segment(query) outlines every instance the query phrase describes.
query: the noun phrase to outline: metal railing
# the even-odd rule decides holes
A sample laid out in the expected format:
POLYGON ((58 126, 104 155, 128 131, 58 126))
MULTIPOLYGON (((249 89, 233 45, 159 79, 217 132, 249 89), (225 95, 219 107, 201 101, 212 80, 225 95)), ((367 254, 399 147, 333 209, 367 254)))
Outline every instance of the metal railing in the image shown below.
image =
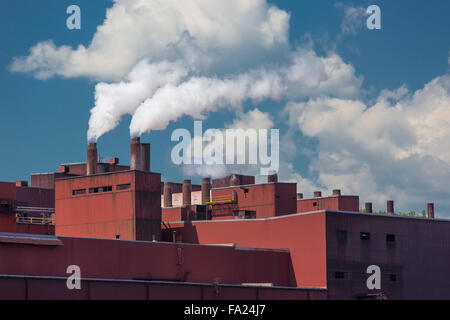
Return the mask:
POLYGON ((45 213, 50 214, 55 212, 55 209, 53 208, 34 207, 32 207, 18 206, 16 209, 17 212, 21 212, 28 213, 26 212, 41 213, 45 213))
POLYGON ((220 204, 227 203, 232 203, 233 201, 233 199, 231 195, 227 196, 214 197, 211 201, 205 203, 208 205, 220 204))
POLYGON ((54 223, 54 219, 49 217, 30 217, 16 216, 16 222, 19 223, 35 224, 46 225, 53 225, 54 223))

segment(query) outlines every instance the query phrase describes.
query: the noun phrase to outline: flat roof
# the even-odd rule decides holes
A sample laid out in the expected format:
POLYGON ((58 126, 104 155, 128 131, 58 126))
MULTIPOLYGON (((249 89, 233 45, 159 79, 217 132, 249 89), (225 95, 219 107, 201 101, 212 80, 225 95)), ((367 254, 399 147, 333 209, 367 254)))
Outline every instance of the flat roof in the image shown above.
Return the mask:
POLYGON ((283 219, 299 216, 324 213, 327 214, 346 214, 351 215, 371 217, 401 219, 408 219, 428 221, 450 222, 450 219, 438 218, 431 219, 426 217, 403 216, 399 215, 394 215, 371 213, 345 211, 327 210, 323 209, 325 210, 320 210, 307 212, 297 213, 265 218, 239 219, 210 220, 203 220, 181 221, 163 221, 166 223, 209 223, 232 222, 241 222, 264 221, 283 219))

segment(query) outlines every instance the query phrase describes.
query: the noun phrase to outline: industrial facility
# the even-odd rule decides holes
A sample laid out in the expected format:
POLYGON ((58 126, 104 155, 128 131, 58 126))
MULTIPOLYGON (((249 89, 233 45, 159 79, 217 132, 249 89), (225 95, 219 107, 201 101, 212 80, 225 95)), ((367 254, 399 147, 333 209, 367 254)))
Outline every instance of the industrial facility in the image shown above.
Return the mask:
POLYGON ((255 183, 255 176, 234 174, 218 179, 202 178, 201 185, 192 184, 191 179, 175 182, 161 180, 161 173, 151 172, 150 145, 134 137, 130 143, 130 165, 119 165, 118 157, 102 163, 98 159, 97 143, 88 143, 86 162, 62 164, 56 172, 31 174, 31 182, 0 182, 0 299, 239 299, 260 300, 393 299, 450 299, 450 220, 434 218, 434 203, 428 203, 426 217, 409 217, 396 214, 393 200, 386 200, 386 214, 373 213, 371 202, 360 203, 359 195, 348 195, 337 189, 328 195, 318 191, 311 195, 299 193, 297 183, 279 181, 276 173, 268 175, 266 183, 255 183), (67 268, 72 265, 80 266, 82 288, 70 290, 67 286, 67 268), (373 289, 368 286, 368 267, 374 265, 381 269, 380 287, 373 289))

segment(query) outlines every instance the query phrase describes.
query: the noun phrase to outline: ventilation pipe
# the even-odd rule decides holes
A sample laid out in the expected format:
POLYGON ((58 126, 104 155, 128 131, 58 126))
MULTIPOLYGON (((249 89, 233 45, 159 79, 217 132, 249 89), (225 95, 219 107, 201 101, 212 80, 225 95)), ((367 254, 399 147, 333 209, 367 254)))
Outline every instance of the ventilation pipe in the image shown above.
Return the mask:
POLYGON ((429 219, 434 219, 434 203, 428 203, 427 206, 427 215, 429 219))
POLYGON ((368 213, 373 213, 372 203, 370 202, 366 202, 365 205, 365 212, 368 213))
POLYGON ((146 172, 150 171, 150 143, 141 143, 139 137, 131 138, 130 147, 130 170, 146 171, 146 172))
POLYGON ((388 200, 387 203, 387 214, 391 215, 395 214, 394 211, 394 201, 392 200, 388 200))
POLYGON ((201 190, 201 196, 202 204, 207 204, 205 203, 210 202, 210 197, 211 185, 210 178, 208 177, 206 177, 202 179, 201 190))
POLYGON ((92 175, 97 173, 97 144, 95 143, 90 143, 88 144, 87 153, 87 165, 86 174, 88 175, 92 175))
POLYGON ((172 207, 172 184, 169 182, 164 182, 164 192, 163 190, 164 196, 164 207, 172 207))
POLYGON ((182 205, 185 206, 190 206, 191 204, 191 195, 192 189, 191 180, 185 180, 183 181, 182 190, 182 196, 183 200, 182 205))

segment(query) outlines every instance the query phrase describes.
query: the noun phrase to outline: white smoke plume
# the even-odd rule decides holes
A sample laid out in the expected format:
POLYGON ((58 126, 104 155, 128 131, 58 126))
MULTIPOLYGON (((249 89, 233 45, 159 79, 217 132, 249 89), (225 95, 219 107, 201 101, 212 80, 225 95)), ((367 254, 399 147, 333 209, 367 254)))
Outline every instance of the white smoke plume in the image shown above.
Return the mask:
POLYGON ((174 84, 187 75, 188 71, 186 67, 180 62, 168 63, 170 62, 162 62, 154 64, 150 64, 147 60, 143 60, 134 67, 127 77, 125 81, 110 84, 104 83, 97 84, 95 88, 95 107, 91 109, 91 116, 89 121, 88 138, 88 142, 96 141, 100 136, 109 131, 114 129, 119 123, 122 116, 126 114, 133 115, 141 103, 148 97, 153 95, 160 86, 170 84, 174 84))
POLYGON ((353 96, 359 89, 362 79, 355 76, 353 67, 344 63, 340 57, 331 52, 327 57, 320 57, 311 49, 294 51, 286 65, 268 66, 222 77, 199 75, 198 64, 193 64, 186 59, 181 62, 163 62, 152 64, 145 60, 135 66, 124 82, 114 83, 101 83, 96 86, 95 98, 96 102, 89 121, 88 140, 95 141, 103 134, 115 128, 124 114, 131 114, 130 135, 136 137, 152 130, 164 130, 171 121, 175 121, 186 114, 195 119, 204 119, 208 113, 223 108, 239 110, 245 101, 250 100, 257 102, 267 99, 279 100, 284 97, 293 98, 326 94, 341 97, 353 96))

